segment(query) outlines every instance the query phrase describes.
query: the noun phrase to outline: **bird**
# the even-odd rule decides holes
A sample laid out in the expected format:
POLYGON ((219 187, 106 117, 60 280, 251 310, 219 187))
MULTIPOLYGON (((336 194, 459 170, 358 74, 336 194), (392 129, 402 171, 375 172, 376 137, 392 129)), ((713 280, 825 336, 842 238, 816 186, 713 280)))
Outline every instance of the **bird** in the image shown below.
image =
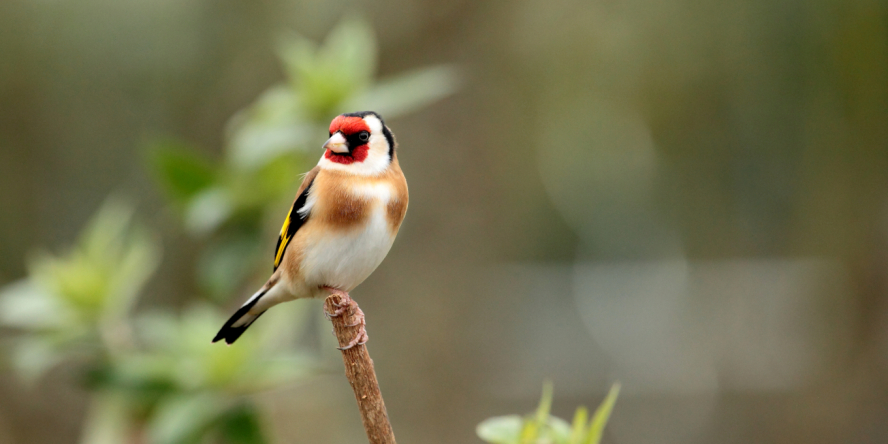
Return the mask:
MULTIPOLYGON (((406 214, 409 199, 406 179, 399 165, 395 137, 378 113, 371 111, 342 114, 334 118, 329 127, 329 138, 323 145, 324 151, 317 165, 306 173, 282 226, 274 253, 273 272, 265 284, 242 305, 225 323, 213 339, 213 343, 223 340, 230 346, 266 311, 277 304, 303 298, 318 298, 337 293, 342 297, 341 307, 351 302, 349 293, 370 276, 388 254, 406 214)), ((341 350, 366 343, 367 339, 363 315, 358 308, 354 318, 360 327, 354 338, 341 350)), ((329 316, 340 316, 342 308, 332 313, 325 313, 329 316)))

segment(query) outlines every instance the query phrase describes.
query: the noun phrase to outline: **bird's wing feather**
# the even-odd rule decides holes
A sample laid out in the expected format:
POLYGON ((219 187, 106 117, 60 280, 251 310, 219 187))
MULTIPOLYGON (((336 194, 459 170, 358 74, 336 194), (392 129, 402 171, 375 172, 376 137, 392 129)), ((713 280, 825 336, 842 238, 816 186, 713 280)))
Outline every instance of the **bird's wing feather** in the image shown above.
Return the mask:
POLYGON ((320 169, 318 166, 307 173, 302 183, 292 206, 283 224, 275 250, 274 265, 275 272, 283 259, 285 250, 296 233, 310 216, 309 212, 299 212, 305 206, 312 184, 320 169))

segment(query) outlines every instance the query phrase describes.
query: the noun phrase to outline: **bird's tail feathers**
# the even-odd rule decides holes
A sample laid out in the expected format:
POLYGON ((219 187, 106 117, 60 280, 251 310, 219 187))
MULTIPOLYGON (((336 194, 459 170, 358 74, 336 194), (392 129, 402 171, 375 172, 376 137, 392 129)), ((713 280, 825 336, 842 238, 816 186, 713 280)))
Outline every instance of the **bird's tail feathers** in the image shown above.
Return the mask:
POLYGON ((251 324, 263 314, 266 310, 256 313, 251 313, 259 300, 268 292, 269 288, 263 288, 255 294, 229 318, 213 339, 213 343, 223 339, 229 345, 236 341, 251 324))

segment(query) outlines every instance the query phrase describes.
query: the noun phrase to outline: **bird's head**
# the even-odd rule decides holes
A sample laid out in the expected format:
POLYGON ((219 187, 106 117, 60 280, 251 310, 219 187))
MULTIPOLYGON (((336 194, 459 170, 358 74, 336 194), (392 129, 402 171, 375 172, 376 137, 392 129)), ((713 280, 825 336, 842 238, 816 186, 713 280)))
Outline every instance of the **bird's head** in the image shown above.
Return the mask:
POLYGON ((325 151, 320 163, 323 167, 344 170, 359 174, 378 174, 387 168, 394 158, 395 143, 393 134, 385 125, 382 119, 377 113, 370 111, 341 114, 332 120, 329 129, 330 137, 324 145, 325 151))

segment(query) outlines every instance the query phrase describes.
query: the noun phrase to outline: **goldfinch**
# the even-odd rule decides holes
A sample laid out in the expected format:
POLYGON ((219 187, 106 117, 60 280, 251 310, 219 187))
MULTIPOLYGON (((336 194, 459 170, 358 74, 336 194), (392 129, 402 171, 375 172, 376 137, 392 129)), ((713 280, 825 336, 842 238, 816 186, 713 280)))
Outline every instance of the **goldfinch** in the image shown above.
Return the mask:
MULTIPOLYGON (((324 152, 318 164, 306 174, 280 232, 275 251, 273 273, 266 283, 236 311, 215 336, 212 343, 223 339, 230 345, 268 309, 280 303, 302 298, 324 297, 334 292, 343 293, 345 298, 375 270, 388 253, 403 221, 408 205, 408 190, 406 181, 398 162, 394 136, 377 112, 367 111, 338 115, 329 126, 330 137, 323 146, 324 152)), ((361 319, 361 330, 347 348, 367 342, 361 319)))

